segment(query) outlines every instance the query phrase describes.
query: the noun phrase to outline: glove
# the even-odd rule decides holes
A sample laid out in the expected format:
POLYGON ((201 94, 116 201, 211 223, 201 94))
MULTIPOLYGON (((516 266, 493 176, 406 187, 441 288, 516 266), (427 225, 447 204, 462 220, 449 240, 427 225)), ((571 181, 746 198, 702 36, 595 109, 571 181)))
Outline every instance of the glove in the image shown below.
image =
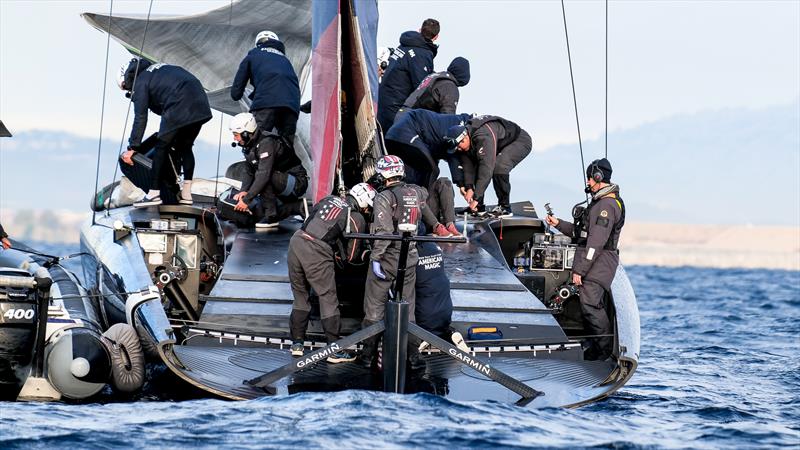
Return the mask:
POLYGON ((372 261, 372 269, 374 274, 380 279, 385 280, 386 276, 382 270, 381 266, 379 261, 372 261))
POLYGON ((452 234, 448 231, 446 227, 440 223, 438 224, 437 224, 433 231, 433 234, 440 237, 450 237, 452 234))

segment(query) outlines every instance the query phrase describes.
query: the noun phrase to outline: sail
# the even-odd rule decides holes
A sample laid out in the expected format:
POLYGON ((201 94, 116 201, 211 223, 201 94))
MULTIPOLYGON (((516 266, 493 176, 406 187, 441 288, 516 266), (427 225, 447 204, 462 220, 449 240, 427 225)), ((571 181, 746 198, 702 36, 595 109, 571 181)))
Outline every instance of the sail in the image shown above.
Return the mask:
MULTIPOLYGON (((110 32, 113 38, 134 54, 139 54, 152 61, 178 65, 186 69, 198 78, 208 92, 211 108, 233 115, 249 109, 245 95, 241 103, 232 101, 228 92, 240 62, 253 46, 256 34, 265 29, 274 31, 284 43, 287 56, 299 76, 301 90, 309 71, 311 40, 311 0, 238 0, 228 5, 201 14, 186 16, 151 16, 148 22, 146 15, 114 16, 111 22, 110 32)), ((109 28, 108 14, 85 13, 81 16, 94 27, 103 32, 107 32, 109 28)))
POLYGON ((312 76, 312 97, 313 101, 311 135, 312 157, 315 162, 314 177, 317 182, 313 197, 316 201, 329 194, 338 186, 339 190, 369 178, 374 172, 374 161, 380 155, 375 117, 376 113, 378 80, 376 56, 376 39, 378 19, 377 2, 342 0, 313 2, 312 67, 325 70, 314 70, 312 76))

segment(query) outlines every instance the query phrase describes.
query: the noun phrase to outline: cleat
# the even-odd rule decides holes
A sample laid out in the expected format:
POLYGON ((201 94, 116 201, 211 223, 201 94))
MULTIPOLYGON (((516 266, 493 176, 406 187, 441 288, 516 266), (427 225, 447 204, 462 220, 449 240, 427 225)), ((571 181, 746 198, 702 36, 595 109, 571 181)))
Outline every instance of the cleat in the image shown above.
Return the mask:
POLYGON ((461 333, 455 330, 451 335, 451 340, 456 347, 460 350, 464 352, 469 352, 470 350, 466 344, 461 333))

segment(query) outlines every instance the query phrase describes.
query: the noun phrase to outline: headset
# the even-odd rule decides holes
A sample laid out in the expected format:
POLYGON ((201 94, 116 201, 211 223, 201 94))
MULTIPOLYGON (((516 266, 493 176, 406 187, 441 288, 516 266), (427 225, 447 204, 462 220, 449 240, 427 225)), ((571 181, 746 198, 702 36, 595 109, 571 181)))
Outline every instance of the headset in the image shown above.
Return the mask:
POLYGON ((590 178, 598 183, 602 182, 604 177, 603 173, 598 164, 598 160, 596 160, 591 163, 589 168, 590 178))

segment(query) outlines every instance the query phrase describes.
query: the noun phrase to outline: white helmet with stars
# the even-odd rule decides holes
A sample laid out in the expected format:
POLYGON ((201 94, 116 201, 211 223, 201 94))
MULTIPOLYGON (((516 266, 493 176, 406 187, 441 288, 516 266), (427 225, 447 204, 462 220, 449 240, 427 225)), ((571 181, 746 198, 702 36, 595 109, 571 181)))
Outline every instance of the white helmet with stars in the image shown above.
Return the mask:
POLYGON ((404 168, 404 162, 398 156, 392 155, 386 155, 379 159, 376 164, 376 171, 386 180, 397 177, 402 177, 405 175, 404 168))
POLYGON ((372 207, 373 203, 373 200, 376 195, 376 190, 372 186, 367 183, 362 182, 355 185, 350 189, 349 194, 351 196, 355 199, 357 203, 360 208, 365 208, 372 207))

